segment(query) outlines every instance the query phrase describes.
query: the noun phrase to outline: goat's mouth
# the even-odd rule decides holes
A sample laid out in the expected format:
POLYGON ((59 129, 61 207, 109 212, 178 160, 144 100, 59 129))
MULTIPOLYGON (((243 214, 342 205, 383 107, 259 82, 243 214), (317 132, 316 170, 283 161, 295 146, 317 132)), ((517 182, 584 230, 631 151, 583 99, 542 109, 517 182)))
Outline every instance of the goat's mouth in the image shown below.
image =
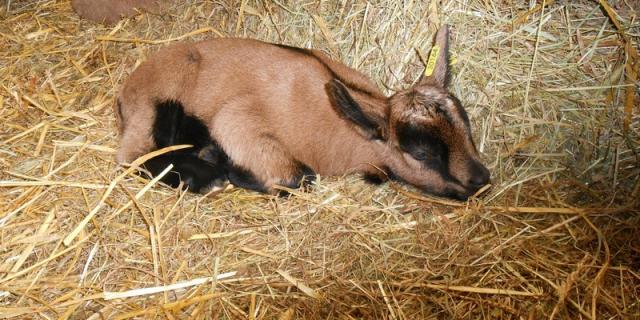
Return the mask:
POLYGON ((464 190, 464 194, 465 198, 462 200, 469 200, 467 199, 473 196, 478 196, 483 193, 483 191, 487 189, 490 185, 488 181, 487 183, 481 184, 473 184, 465 186, 463 186, 464 190))
POLYGON ((471 197, 480 193, 487 188, 487 185, 473 185, 465 186, 461 184, 455 183, 448 186, 442 190, 438 190, 433 188, 429 186, 424 186, 419 189, 426 194, 432 195, 440 197, 452 199, 460 201, 467 201, 471 197))

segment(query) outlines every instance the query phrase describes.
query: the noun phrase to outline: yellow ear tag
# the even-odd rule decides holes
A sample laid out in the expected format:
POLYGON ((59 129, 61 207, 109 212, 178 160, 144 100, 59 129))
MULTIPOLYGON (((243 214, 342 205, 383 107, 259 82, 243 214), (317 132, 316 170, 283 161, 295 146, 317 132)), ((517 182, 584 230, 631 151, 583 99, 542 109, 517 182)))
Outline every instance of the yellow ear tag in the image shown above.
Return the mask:
POLYGON ((433 74, 436 64, 440 49, 438 45, 434 45, 431 50, 427 63, 425 67, 424 75, 426 76, 430 76, 433 74))

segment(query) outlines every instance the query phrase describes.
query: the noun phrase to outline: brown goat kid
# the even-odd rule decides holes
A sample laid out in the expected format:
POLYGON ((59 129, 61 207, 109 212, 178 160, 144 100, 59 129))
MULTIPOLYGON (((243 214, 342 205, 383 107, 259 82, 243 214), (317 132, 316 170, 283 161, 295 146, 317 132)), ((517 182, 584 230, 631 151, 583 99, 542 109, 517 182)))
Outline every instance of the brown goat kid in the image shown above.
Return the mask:
POLYGON ((329 176, 361 172, 368 180, 381 182, 389 178, 406 182, 428 193, 459 199, 466 199, 489 181, 489 172, 480 162, 472 137, 468 118, 459 101, 448 93, 448 30, 446 26, 438 31, 435 44, 440 48, 433 74, 422 78, 416 86, 387 98, 363 74, 331 59, 319 51, 276 45, 248 39, 216 39, 194 43, 182 43, 159 51, 133 73, 119 93, 116 113, 121 136, 117 159, 121 163, 130 162, 140 155, 165 146, 186 143, 194 145, 192 149, 163 155, 146 163, 147 169, 155 175, 172 162, 175 171, 162 180, 175 187, 181 182, 193 191, 204 191, 226 179, 238 186, 269 193, 278 193, 274 185, 297 187, 317 174, 329 176))

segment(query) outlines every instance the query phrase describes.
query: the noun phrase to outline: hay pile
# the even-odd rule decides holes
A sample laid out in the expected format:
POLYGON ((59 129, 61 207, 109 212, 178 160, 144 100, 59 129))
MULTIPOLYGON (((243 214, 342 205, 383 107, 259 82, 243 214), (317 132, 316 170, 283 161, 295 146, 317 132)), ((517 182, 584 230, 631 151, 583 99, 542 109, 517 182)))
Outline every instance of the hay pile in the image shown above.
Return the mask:
POLYGON ((640 166, 637 84, 632 76, 638 65, 637 47, 640 34, 637 2, 620 0, 603 6, 594 1, 547 1, 547 6, 512 5, 510 1, 253 1, 183 1, 163 15, 141 15, 110 28, 79 20, 67 1, 5 1, 0 16, 0 318, 92 319, 163 318, 280 318, 497 319, 628 319, 640 317, 640 166), (205 196, 185 194, 137 177, 113 162, 117 139, 111 106, 119 84, 151 52, 178 40, 225 36, 248 37, 320 49, 371 76, 387 93, 411 85, 423 69, 418 53, 427 55, 436 26, 443 21, 451 25, 456 59, 452 90, 468 108, 478 145, 492 173, 493 187, 481 198, 464 203, 450 203, 416 195, 400 185, 369 186, 356 177, 321 178, 312 193, 295 192, 290 198, 276 198, 236 189, 205 196))

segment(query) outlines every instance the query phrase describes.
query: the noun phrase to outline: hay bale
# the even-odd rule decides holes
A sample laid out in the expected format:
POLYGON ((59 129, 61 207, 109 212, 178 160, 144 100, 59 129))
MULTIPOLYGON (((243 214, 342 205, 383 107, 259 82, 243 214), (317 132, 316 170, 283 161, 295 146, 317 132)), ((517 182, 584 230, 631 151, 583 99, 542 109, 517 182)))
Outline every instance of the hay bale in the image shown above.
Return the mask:
POLYGON ((444 318, 640 318, 639 155, 637 84, 632 76, 637 69, 638 24, 632 2, 548 1, 546 6, 511 5, 492 1, 378 1, 266 2, 244 1, 179 1, 163 15, 143 14, 109 27, 78 20, 68 1, 7 1, 0 10, 0 226, 0 317, 35 318, 267 318, 380 318, 403 319, 444 318), (282 199, 234 189, 203 196, 179 192, 143 179, 116 165, 113 156, 118 141, 111 107, 117 87, 148 54, 172 42, 224 36, 247 37, 322 50, 371 76, 388 93, 410 85, 423 70, 418 53, 427 54, 432 34, 440 22, 451 24, 456 61, 452 90, 468 108, 479 147, 492 171, 493 186, 483 197, 461 204, 424 197, 397 185, 368 186, 356 176, 321 178, 313 191, 282 199))

